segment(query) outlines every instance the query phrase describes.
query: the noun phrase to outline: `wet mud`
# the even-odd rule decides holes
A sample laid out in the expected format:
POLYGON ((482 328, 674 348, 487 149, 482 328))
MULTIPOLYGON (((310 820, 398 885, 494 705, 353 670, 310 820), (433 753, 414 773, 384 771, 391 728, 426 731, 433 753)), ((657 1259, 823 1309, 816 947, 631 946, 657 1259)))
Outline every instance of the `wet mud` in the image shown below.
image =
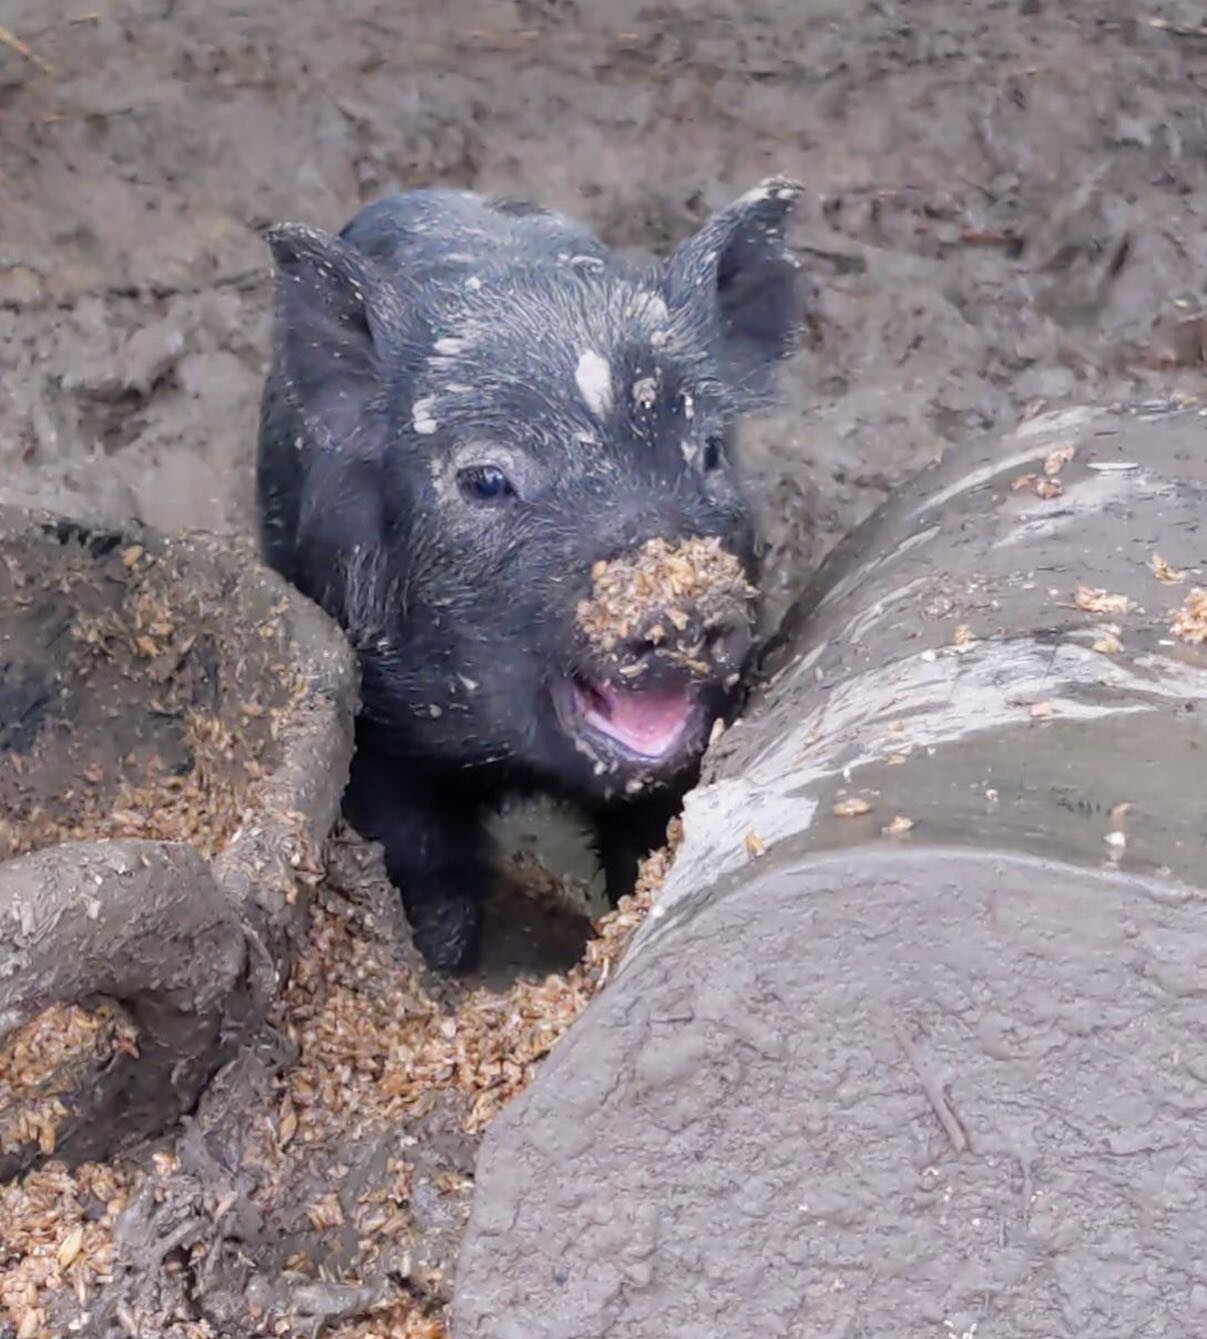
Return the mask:
POLYGON ((247 529, 256 395, 265 363, 269 290, 262 225, 289 218, 335 229, 364 201, 396 187, 439 181, 534 197, 578 214, 616 245, 659 249, 765 173, 784 171, 807 185, 792 240, 811 291, 808 341, 786 376, 784 409, 747 432, 747 458, 766 513, 774 595, 782 604, 819 557, 912 470, 973 430, 1008 426, 1027 405, 1201 382, 1207 266, 1206 45, 1193 4, 979 3, 640 4, 624 0, 607 8, 524 0, 499 6, 357 3, 336 14, 321 0, 238 5, 121 0, 90 9, 52 0, 7 0, 0 16, 35 59, 0 45, 0 456, 7 491, 113 519, 133 514, 157 525, 247 529))

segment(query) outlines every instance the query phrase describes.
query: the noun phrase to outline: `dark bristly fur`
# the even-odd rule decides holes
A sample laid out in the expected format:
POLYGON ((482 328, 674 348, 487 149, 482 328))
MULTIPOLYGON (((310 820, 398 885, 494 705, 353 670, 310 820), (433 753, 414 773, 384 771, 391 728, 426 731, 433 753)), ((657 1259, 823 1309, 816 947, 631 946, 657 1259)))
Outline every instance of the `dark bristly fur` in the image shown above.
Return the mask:
POLYGON ((432 964, 454 970, 475 960, 480 898, 491 868, 480 816, 508 789, 541 790, 574 800, 597 813, 610 893, 624 893, 641 854, 656 842, 699 757, 710 723, 736 702, 732 659, 749 647, 743 628, 724 629, 731 659, 719 658, 702 690, 699 720, 686 747, 656 767, 594 753, 573 736, 553 703, 557 684, 592 667, 574 618, 596 562, 632 552, 651 537, 716 536, 755 573, 749 510, 727 451, 735 418, 770 399, 775 362, 792 348, 798 315, 795 264, 784 249, 783 226, 799 188, 775 178, 723 210, 664 261, 624 262, 575 222, 547 210, 446 189, 414 190, 366 206, 336 237, 298 225, 280 225, 268 235, 277 275, 273 363, 263 394, 257 474, 261 542, 266 561, 340 622, 361 657, 364 701, 345 812, 363 835, 381 841, 421 950, 432 964), (501 471, 514 491, 501 499, 467 492, 484 469, 501 471), (653 377, 653 399, 632 388, 653 377))

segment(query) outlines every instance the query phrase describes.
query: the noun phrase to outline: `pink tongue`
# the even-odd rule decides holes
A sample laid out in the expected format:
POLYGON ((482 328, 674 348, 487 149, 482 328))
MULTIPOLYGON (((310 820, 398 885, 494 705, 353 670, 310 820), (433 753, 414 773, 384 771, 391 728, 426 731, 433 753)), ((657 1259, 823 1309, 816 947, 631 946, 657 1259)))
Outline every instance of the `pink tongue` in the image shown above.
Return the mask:
POLYGON ((605 712, 588 706, 588 713, 594 725, 634 752, 650 757, 658 757, 669 751, 682 733, 692 706, 690 697, 683 691, 626 692, 603 684, 594 684, 593 688, 605 707, 605 712))

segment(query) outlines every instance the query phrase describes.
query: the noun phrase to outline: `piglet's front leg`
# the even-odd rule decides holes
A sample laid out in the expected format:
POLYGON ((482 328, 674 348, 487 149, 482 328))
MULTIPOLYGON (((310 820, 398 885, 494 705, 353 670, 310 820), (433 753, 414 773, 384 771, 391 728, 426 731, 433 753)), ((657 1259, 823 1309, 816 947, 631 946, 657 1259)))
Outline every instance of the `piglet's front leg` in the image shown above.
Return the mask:
POLYGON ((404 762, 367 749, 362 743, 354 757, 343 806, 345 817, 364 838, 383 844, 386 870, 393 885, 399 890, 417 949, 431 968, 447 972, 471 970, 478 959, 483 899, 495 875, 487 840, 473 807, 432 786, 429 779, 417 777, 404 762))
POLYGON ((604 808, 595 815, 597 847, 605 875, 606 896, 613 905, 634 891, 641 861, 666 843, 668 826, 681 807, 681 791, 677 789, 659 792, 646 798, 604 808))

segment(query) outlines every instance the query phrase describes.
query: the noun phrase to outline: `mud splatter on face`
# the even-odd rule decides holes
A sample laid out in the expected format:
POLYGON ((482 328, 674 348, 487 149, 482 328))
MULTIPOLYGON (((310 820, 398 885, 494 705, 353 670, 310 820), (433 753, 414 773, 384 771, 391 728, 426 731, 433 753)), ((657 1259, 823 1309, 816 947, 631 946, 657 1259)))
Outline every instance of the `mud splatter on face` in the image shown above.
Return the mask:
POLYGON ((611 368, 607 360, 600 353, 586 349, 579 358, 576 369, 576 383, 584 401, 593 414, 601 417, 607 413, 612 401, 611 368))
POLYGON ((431 397, 415 401, 413 408, 413 427, 416 433, 423 435, 430 435, 436 432, 437 422, 433 415, 434 407, 434 401, 431 397))

